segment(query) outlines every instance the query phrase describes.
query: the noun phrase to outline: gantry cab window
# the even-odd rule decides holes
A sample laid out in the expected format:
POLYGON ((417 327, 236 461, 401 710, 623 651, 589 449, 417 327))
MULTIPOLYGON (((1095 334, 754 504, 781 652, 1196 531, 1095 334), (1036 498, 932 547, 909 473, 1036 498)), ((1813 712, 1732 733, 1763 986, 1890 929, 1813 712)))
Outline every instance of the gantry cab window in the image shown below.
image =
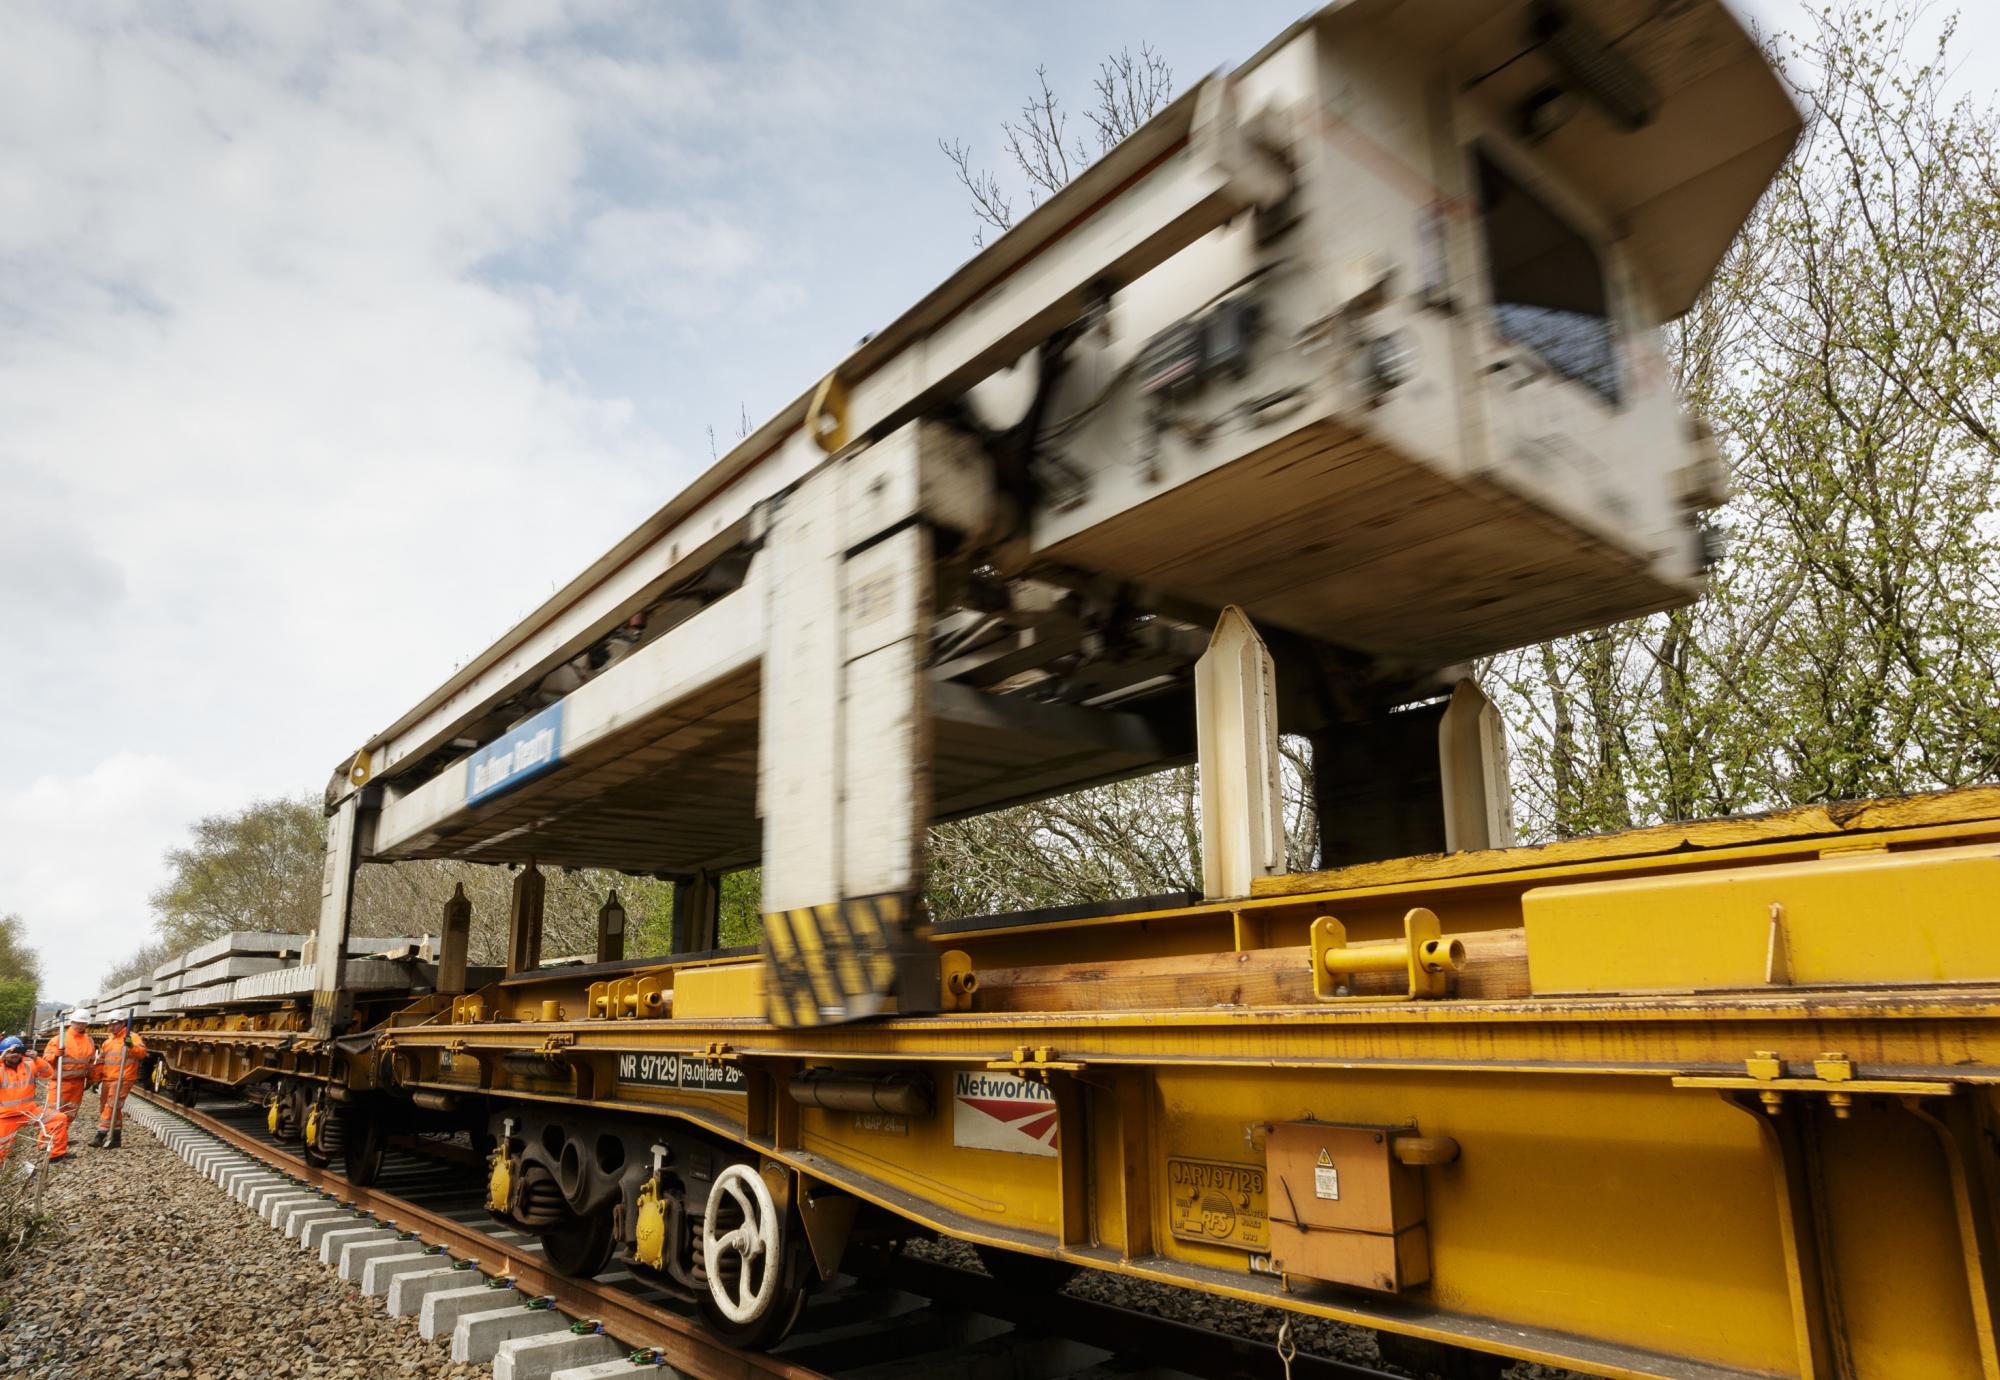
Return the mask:
POLYGON ((1536 196, 1486 156, 1476 152, 1482 222, 1486 238, 1495 328, 1506 341, 1532 350, 1555 372, 1588 387, 1614 406, 1620 401, 1617 356, 1602 264, 1593 245, 1536 196))

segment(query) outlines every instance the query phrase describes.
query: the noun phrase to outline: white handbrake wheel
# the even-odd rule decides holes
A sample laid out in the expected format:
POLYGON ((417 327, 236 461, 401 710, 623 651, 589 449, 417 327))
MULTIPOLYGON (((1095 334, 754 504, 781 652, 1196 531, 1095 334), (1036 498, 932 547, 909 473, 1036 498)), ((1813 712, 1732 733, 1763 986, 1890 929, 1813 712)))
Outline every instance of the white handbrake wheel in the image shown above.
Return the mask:
POLYGON ((754 1322, 767 1312, 777 1294, 782 1265, 780 1250, 781 1219, 775 1203, 761 1176, 748 1166, 739 1164, 726 1167, 712 1184, 701 1231, 708 1288, 719 1311, 732 1322, 743 1326, 754 1322), (729 1229, 718 1234, 715 1225, 732 1205, 741 1219, 729 1229))

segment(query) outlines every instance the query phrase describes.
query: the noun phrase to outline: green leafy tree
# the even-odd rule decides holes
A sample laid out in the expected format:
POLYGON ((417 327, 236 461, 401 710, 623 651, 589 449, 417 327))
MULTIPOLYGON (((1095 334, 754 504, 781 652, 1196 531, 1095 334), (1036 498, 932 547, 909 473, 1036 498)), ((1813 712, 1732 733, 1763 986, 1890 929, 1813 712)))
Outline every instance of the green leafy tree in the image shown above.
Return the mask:
POLYGON ((1992 779, 2000 766, 2000 439, 2000 123, 1990 108, 1945 97, 1953 24, 1927 53, 1914 41, 1914 22, 1853 5, 1824 12, 1794 44, 1795 93, 1810 118, 1803 140, 1697 308, 1668 332, 1685 395, 1714 424, 1736 491, 1718 520, 1730 543, 1705 597, 1693 607, 1498 658, 1487 669, 1514 727, 1519 814, 1539 836, 1564 836, 1648 822, 1936 788, 1992 779))
POLYGON ((39 954, 27 941, 26 922, 19 914, 10 913, 0 917, 0 1033, 13 1033, 28 1029, 39 997, 42 974, 39 954))
POLYGON ((238 810, 204 817, 193 826, 191 842, 166 853, 170 879, 151 896, 159 939, 176 953, 231 931, 309 932, 317 924, 324 828, 317 809, 301 798, 257 800, 238 810))

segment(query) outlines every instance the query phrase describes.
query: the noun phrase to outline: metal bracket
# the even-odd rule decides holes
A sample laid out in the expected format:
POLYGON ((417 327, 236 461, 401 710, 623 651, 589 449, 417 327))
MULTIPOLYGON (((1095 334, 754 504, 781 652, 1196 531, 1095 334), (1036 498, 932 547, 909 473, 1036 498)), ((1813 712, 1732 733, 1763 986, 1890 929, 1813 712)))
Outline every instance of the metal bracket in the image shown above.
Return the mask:
POLYGON ((1314 919, 1309 933, 1314 996, 1323 1001, 1408 1000, 1448 996, 1451 973, 1462 967, 1466 958, 1461 941, 1443 938, 1439 920, 1432 911, 1420 907, 1409 910, 1404 917, 1404 942, 1399 948, 1385 944, 1362 949, 1348 946, 1344 925, 1331 915, 1314 919), (1408 990, 1379 996, 1354 994, 1351 989, 1353 975, 1366 972, 1404 973, 1408 990))
POLYGON ((948 950, 940 956, 940 1004, 943 1011, 971 1011, 973 998, 978 989, 978 978, 969 955, 962 950, 948 950))
POLYGON ((801 1173, 798 1178, 797 1208, 814 1264, 822 1281, 829 1280, 836 1274, 861 1200, 801 1173))
POLYGON ((1046 1046, 1038 1047, 1016 1046, 1010 1059, 989 1061, 984 1067, 990 1072, 1010 1072, 1023 1076, 1045 1077, 1050 1072, 1078 1073, 1088 1067, 1084 1062, 1076 1060, 1062 1060, 1059 1050, 1046 1046))
POLYGON ((1677 1076, 1671 1081, 1675 1088, 1707 1089, 1730 1093, 1755 1093, 1769 1116, 1781 1115, 1786 1094, 1812 1094, 1824 1097, 1837 1119, 1850 1116, 1855 1094, 1879 1094, 1906 1097, 1950 1096, 1954 1089, 1953 1083, 1921 1080, 1855 1078, 1854 1064, 1841 1052, 1824 1052, 1813 1059, 1813 1077, 1786 1077, 1784 1061, 1776 1051, 1756 1051, 1745 1060, 1745 1076, 1677 1076))
POLYGON ((848 425, 848 394, 836 371, 825 376, 817 386, 808 404, 805 422, 805 431, 814 444, 827 454, 836 453, 846 446, 850 437, 848 425))

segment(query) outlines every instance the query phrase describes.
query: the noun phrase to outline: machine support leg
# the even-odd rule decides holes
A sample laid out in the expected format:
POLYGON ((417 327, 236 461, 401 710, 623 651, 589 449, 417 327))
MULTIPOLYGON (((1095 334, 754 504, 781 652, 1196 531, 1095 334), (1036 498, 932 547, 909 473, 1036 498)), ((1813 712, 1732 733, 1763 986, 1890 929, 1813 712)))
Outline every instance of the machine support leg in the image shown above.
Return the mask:
POLYGON ((314 940, 314 986, 312 1034, 323 1040, 343 1031, 352 1013, 352 995, 345 990, 346 951, 351 919, 355 875, 360 855, 361 831, 372 818, 372 811, 364 813, 362 793, 349 794, 328 819, 318 928, 314 940))
POLYGON ((919 939, 929 814, 930 715, 926 672, 935 573, 931 533, 921 521, 882 519, 869 497, 906 478, 922 458, 903 446, 876 446, 829 463, 776 505, 760 559, 770 562, 770 644, 762 666, 759 775, 763 836, 762 898, 767 1018, 782 1026, 811 1026, 938 1009, 938 957, 919 939))
POLYGON ((1461 679, 1447 701, 1379 711, 1373 717, 1330 725, 1312 737, 1314 802, 1318 818, 1321 868, 1416 854, 1509 847, 1514 841, 1505 728, 1497 709, 1471 679, 1461 679))
POLYGON ((704 870, 674 880, 671 952, 675 954, 702 953, 718 947, 720 892, 717 876, 704 870))
POLYGON ((1324 868, 1446 850, 1438 751, 1443 710, 1434 705, 1420 705, 1356 722, 1335 724, 1312 736, 1314 801, 1319 841, 1318 867, 1324 868))

